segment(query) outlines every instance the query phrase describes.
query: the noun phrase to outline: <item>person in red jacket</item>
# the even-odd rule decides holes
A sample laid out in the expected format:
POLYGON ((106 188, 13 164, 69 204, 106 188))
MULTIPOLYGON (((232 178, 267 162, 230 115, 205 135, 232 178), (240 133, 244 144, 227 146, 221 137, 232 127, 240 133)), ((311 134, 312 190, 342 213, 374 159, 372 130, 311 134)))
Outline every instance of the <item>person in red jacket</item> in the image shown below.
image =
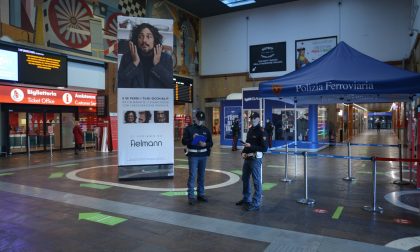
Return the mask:
POLYGON ((81 150, 83 142, 83 133, 79 123, 79 121, 75 121, 75 125, 73 129, 73 133, 75 142, 75 154, 79 154, 77 153, 81 150))

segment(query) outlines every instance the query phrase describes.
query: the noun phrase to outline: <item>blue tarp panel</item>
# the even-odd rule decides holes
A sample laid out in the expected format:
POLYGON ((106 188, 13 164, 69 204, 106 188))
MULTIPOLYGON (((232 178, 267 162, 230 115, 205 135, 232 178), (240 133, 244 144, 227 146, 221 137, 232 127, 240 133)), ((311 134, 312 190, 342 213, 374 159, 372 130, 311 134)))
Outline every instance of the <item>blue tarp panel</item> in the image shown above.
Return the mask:
POLYGON ((366 97, 373 102, 371 97, 378 97, 377 101, 382 102, 399 99, 420 93, 420 75, 416 73, 403 70, 389 65, 361 53, 351 47, 344 42, 340 42, 336 47, 322 57, 308 65, 300 69, 273 80, 261 82, 259 88, 261 95, 265 97, 281 97, 317 96, 319 100, 323 97, 341 97, 340 100, 355 102, 363 95, 372 95, 366 97))

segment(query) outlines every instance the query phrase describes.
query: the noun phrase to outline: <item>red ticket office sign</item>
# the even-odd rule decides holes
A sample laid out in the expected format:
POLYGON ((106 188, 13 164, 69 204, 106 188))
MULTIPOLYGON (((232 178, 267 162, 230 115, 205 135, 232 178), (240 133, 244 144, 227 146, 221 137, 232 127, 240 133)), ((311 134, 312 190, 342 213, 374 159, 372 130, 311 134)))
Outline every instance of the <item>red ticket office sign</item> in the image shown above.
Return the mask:
POLYGON ((54 105, 73 106, 92 107, 96 106, 96 93, 81 92, 73 91, 62 90, 48 89, 32 88, 11 86, 0 86, 0 103, 28 104, 45 105, 54 105))

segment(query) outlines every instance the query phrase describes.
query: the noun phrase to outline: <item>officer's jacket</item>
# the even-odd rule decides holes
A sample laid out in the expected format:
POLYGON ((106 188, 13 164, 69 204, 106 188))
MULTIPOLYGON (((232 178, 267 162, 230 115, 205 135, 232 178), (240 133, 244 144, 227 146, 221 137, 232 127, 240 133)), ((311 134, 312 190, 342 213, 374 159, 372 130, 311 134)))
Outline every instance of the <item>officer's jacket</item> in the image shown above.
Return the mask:
POLYGON ((251 146, 249 147, 245 147, 242 152, 243 153, 267 152, 267 140, 266 134, 264 128, 262 128, 259 123, 256 127, 251 127, 248 131, 246 139, 246 142, 251 144, 251 146))
POLYGON ((209 156, 210 154, 210 150, 213 145, 212 137, 210 132, 207 127, 203 126, 198 126, 196 123, 185 128, 183 133, 182 142, 183 145, 187 145, 187 149, 190 150, 187 155, 190 156, 209 156), (206 147, 202 147, 197 145, 192 145, 193 139, 194 134, 202 135, 206 137, 206 147), (194 152, 195 150, 199 152, 194 152), (202 151, 205 150, 207 151, 202 151))

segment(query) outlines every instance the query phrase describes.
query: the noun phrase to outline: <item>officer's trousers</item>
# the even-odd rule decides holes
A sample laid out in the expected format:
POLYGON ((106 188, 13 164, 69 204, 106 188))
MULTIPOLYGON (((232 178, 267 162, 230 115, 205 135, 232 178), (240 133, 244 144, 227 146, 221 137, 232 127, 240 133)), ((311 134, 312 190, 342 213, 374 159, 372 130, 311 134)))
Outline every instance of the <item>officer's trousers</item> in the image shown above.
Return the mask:
POLYGON ((243 188, 243 201, 252 203, 252 205, 256 206, 260 206, 262 201, 262 158, 253 158, 244 160, 242 172, 243 188), (251 198, 250 177, 252 176, 253 183, 255 191, 251 202, 251 198))
POLYGON ((204 192, 205 176, 205 170, 206 166, 207 156, 196 157, 190 156, 188 157, 189 165, 189 176, 187 185, 188 187, 188 198, 194 198, 194 189, 196 177, 197 177, 197 194, 198 196, 202 196, 206 193, 204 192))

